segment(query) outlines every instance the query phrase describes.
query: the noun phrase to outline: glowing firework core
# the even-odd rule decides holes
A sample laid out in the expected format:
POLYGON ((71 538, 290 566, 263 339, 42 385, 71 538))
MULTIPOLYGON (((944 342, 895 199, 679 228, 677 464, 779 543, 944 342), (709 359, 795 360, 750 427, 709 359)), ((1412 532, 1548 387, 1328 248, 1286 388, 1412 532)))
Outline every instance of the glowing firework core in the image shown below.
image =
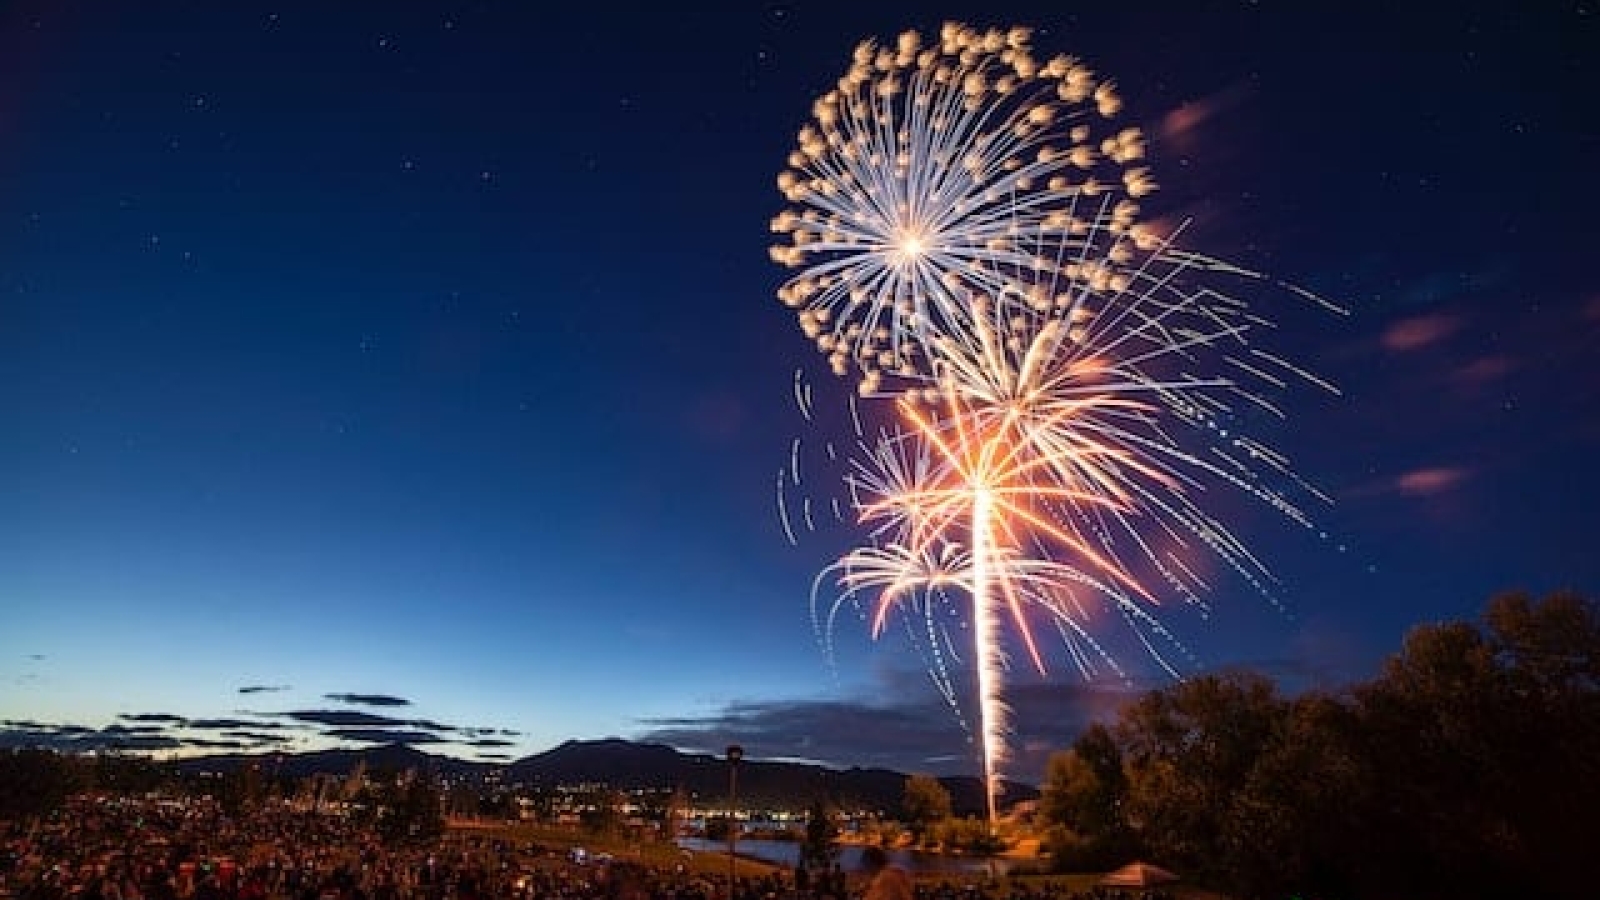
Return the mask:
POLYGON ((894 245, 902 264, 911 264, 923 256, 926 251, 924 239, 920 231, 908 228, 901 231, 897 237, 894 245))

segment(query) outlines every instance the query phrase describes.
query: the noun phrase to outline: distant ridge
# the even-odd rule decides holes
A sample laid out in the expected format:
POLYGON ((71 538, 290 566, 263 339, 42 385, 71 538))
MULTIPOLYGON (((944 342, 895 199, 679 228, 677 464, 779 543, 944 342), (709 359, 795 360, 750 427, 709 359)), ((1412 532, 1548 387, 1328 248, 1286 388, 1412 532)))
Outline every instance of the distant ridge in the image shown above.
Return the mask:
MULTIPOLYGON (((165 764, 181 772, 230 771, 242 765, 260 765, 286 777, 300 778, 316 774, 346 775, 363 763, 374 771, 414 769, 452 777, 468 777, 503 769, 507 780, 543 787, 592 783, 623 789, 678 789, 707 800, 727 796, 729 769, 726 760, 709 754, 686 754, 666 745, 609 739, 566 742, 552 749, 505 764, 469 761, 424 752, 401 743, 359 750, 336 750, 258 755, 231 754, 174 760, 165 764)), ((820 798, 845 807, 897 811, 903 799, 906 773, 880 768, 835 769, 813 764, 746 759, 738 765, 738 793, 741 805, 799 809, 820 798)), ((950 793, 956 815, 982 815, 984 808, 982 785, 978 778, 946 777, 938 779, 950 793)), ((1009 803, 1037 798, 1037 788, 1007 781, 1003 801, 1009 803)))
POLYGON ((450 776, 462 776, 491 771, 499 766, 426 753, 404 744, 388 744, 371 748, 310 751, 298 753, 274 752, 255 754, 238 753, 190 757, 166 761, 162 765, 186 774, 232 771, 242 766, 257 765, 267 772, 290 778, 300 778, 320 774, 346 776, 362 764, 374 771, 402 771, 410 769, 450 776))

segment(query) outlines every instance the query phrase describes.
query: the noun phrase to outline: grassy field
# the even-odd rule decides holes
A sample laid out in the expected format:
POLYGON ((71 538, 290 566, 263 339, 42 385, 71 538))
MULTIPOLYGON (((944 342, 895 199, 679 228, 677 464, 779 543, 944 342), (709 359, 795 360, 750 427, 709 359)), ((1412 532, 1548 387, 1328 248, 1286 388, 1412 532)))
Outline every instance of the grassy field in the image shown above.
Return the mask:
MULTIPOLYGON (((710 853, 691 853, 667 842, 657 840, 639 841, 620 836, 599 835, 571 828, 535 825, 527 823, 482 825, 452 821, 450 830, 456 833, 489 835, 519 844, 535 843, 555 851, 564 859, 573 848, 582 847, 590 854, 609 854, 616 859, 663 867, 671 867, 681 864, 697 873, 725 878, 729 869, 726 855, 710 853)), ((737 876, 754 877, 772 873, 780 868, 771 864, 740 857, 735 862, 737 876)))
MULTIPOLYGON (((572 828, 526 824, 504 824, 480 825, 452 821, 450 831, 462 834, 482 834, 512 841, 520 845, 535 843, 554 851, 562 861, 573 847, 582 847, 591 854, 604 853, 621 860, 668 868, 681 864, 693 872, 714 879, 725 879, 728 871, 727 855, 715 853, 689 853, 670 843, 658 840, 638 841, 621 836, 598 835, 572 828)), ((1097 884, 1103 873, 1085 872, 1017 875, 1007 879, 1027 883, 1037 888, 1050 887, 1061 893, 1089 891, 1097 884)), ((742 878, 762 876, 785 870, 778 865, 739 857, 735 862, 737 875, 742 878)), ((1165 887, 1168 892, 1182 900, 1229 900, 1225 895, 1178 883, 1165 887)), ((971 882, 970 876, 929 873, 917 876, 918 880, 930 883, 953 882, 964 884, 971 882)))

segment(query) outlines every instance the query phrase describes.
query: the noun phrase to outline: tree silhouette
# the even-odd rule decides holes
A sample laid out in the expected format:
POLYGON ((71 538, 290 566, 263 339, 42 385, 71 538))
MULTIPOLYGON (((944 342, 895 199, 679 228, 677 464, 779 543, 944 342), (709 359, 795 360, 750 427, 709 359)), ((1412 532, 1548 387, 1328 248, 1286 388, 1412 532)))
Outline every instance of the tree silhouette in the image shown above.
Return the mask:
POLYGON ((37 748, 0 750, 0 820, 18 820, 46 814, 57 808, 72 794, 87 786, 92 775, 80 760, 49 750, 37 748))
POLYGON ((920 845, 924 843, 932 827, 950 818, 952 814, 952 802, 950 793, 933 775, 913 774, 906 779, 903 802, 903 808, 908 828, 912 834, 914 842, 920 845))
POLYGON ((830 870, 836 860, 838 851, 835 843, 840 833, 834 808, 823 799, 818 798, 808 807, 805 831, 801 849, 801 861, 806 868, 818 872, 830 870))
POLYGON ((1600 611, 1592 600, 1560 592, 1538 602, 1521 593, 1491 600, 1481 622, 1451 622, 1415 627, 1376 678, 1337 693, 1311 692, 1286 700, 1265 677, 1244 672, 1196 678, 1143 696, 1122 710, 1114 728, 1093 727, 1051 763, 1039 813, 1070 861, 1111 864, 1094 851, 1121 842, 1118 851, 1146 853, 1190 878, 1242 899, 1294 895, 1438 898, 1487 895, 1580 897, 1593 886, 1585 871, 1600 824, 1600 611))
POLYGON ((1045 827, 1053 855, 1062 865, 1078 868, 1110 868, 1135 852, 1134 840, 1122 814, 1129 790, 1120 748, 1108 728, 1094 722, 1069 750, 1052 755, 1041 792, 1038 819, 1045 827))

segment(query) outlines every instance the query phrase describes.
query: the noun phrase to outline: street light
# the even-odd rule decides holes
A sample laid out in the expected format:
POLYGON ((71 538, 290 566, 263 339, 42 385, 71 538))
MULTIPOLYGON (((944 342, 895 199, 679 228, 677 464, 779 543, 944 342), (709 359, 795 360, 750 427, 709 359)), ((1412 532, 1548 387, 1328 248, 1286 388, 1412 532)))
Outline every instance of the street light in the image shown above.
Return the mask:
POLYGON ((733 900, 735 894, 737 825, 734 812, 737 795, 737 767, 743 756, 743 747, 737 744, 732 744, 727 747, 726 756, 729 766, 728 841, 728 900, 733 900))

